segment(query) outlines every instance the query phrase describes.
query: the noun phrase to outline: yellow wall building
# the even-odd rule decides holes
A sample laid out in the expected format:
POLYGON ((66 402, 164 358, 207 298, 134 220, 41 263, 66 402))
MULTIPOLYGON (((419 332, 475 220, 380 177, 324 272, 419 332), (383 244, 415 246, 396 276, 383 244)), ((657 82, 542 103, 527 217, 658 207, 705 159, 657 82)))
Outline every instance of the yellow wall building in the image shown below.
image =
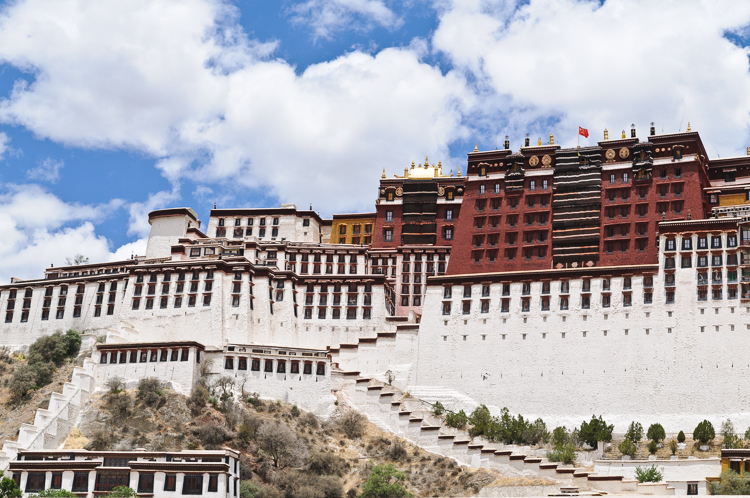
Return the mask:
POLYGON ((330 243, 337 244, 370 245, 372 242, 373 231, 375 222, 376 213, 360 213, 358 214, 342 214, 333 216, 330 239, 330 243))

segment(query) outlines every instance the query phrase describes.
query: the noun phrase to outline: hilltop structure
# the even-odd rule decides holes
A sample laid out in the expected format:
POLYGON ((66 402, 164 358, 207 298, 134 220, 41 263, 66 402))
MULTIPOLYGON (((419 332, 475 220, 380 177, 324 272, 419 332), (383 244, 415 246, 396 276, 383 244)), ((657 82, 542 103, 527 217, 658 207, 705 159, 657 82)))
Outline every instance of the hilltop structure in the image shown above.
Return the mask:
MULTIPOLYGON (((499 150, 470 152, 463 173, 445 174, 443 164, 413 164, 400 175, 381 178, 374 213, 336 215, 327 221, 314 212, 283 204, 280 208, 212 210, 205 228, 193 210, 180 207, 150 213, 151 232, 146 254, 126 261, 48 268, 39 280, 15 280, 0 287, 4 323, 0 323, 0 342, 21 348, 43 335, 70 328, 107 336, 107 346, 99 349, 100 381, 106 371, 139 373, 139 363, 197 361, 202 357, 220 357, 223 372, 248 378, 262 395, 265 380, 273 379, 273 396, 301 386, 290 381, 322 382, 333 390, 345 375, 390 376, 413 395, 457 408, 482 403, 571 426, 596 412, 622 429, 632 420, 658 420, 669 430, 685 429, 710 416, 730 417, 741 425, 750 423, 742 384, 750 369, 743 352, 750 340, 750 157, 709 160, 697 131, 657 136, 653 128, 645 141, 632 134, 591 147, 562 149, 550 135, 549 144, 499 150)), ((154 368, 188 391, 197 368, 154 368)))

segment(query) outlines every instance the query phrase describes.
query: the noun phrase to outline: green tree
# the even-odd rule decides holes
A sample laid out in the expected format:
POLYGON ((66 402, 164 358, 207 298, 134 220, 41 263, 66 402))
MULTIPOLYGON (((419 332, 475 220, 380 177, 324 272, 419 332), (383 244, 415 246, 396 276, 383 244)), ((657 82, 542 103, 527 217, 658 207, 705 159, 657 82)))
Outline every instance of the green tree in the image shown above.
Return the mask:
POLYGON ((47 363, 51 362, 59 367, 68 358, 76 356, 79 352, 82 340, 81 336, 76 330, 69 330, 64 334, 61 332, 56 332, 51 335, 42 337, 36 340, 29 348, 28 360, 29 364, 40 363, 47 363))
POLYGON ((252 482, 248 480, 244 480, 240 482, 240 498, 256 498, 260 497, 263 489, 252 482))
POLYGON ((553 447, 557 448, 569 443, 571 443, 570 436, 565 426, 559 426, 554 429, 552 433, 551 440, 553 447))
POLYGON ((639 483, 649 482, 656 483, 661 482, 663 478, 663 474, 659 472, 655 465, 653 465, 649 468, 636 467, 635 472, 635 476, 639 483))
POLYGON ((653 440, 649 443, 648 447, 649 453, 652 455, 656 454, 658 447, 656 441, 653 441, 653 440))
POLYGON ((444 407, 440 401, 436 401, 434 405, 433 406, 433 415, 438 416, 442 415, 445 411, 444 407))
POLYGON ((715 431, 713 426, 708 420, 704 420, 697 425, 693 432, 693 438, 697 440, 703 444, 707 444, 715 438, 715 431))
POLYGON ((672 455, 675 455, 677 450, 678 450, 678 444, 676 440, 672 439, 670 442, 669 447, 670 450, 672 455))
POLYGON ((71 266, 84 264, 89 262, 89 258, 79 253, 80 254, 76 254, 73 258, 67 257, 65 261, 66 261, 66 265, 71 266))
POLYGON ((612 433, 615 425, 607 425, 601 416, 597 417, 593 415, 590 422, 583 422, 580 429, 579 434, 580 439, 594 449, 597 449, 598 443, 599 441, 610 442, 612 439, 612 433))
POLYGON ((733 423, 730 419, 725 420, 727 421, 722 422, 721 429, 721 433, 723 440, 722 444, 724 448, 728 449, 737 448, 741 448, 742 446, 740 438, 736 435, 733 423))
POLYGON ((76 498, 77 495, 69 491, 61 489, 48 489, 34 495, 30 495, 29 498, 76 498))
POLYGON ((366 482, 362 485, 363 493, 359 495, 359 498, 404 498, 414 496, 405 487, 402 483, 407 479, 407 474, 397 469, 391 464, 373 467, 372 471, 366 482))
MULTIPOLYGON (((683 431, 681 430, 678 434, 677 439, 678 443, 682 444, 683 443, 685 442, 686 438, 686 437, 683 431)), ((748 430, 750 430, 749 428, 748 430)))
POLYGON ((565 464, 575 464, 577 456, 574 446, 570 443, 563 443, 563 444, 556 446, 554 450, 547 453, 547 458, 552 462, 559 462, 565 464))
MULTIPOLYGON (((14 480, 6 477, 2 477, 0 481, 0 498, 22 498, 22 492, 16 484, 14 480)), ((0 471, 0 477, 4 474, 0 471)))
POLYGON ((469 430, 469 436, 474 437, 485 435, 489 436, 496 432, 493 422, 494 422, 489 410, 485 405, 481 405, 476 408, 468 418, 468 423, 472 426, 469 430))
POLYGON ((711 483, 711 494, 716 495, 750 495, 750 480, 740 476, 732 470, 727 470, 721 474, 719 483, 711 483))
POLYGON ((632 421, 626 433, 625 438, 631 441, 636 444, 643 438, 643 426, 638 422, 632 421))
POLYGON ((664 429, 662 425, 658 423, 655 423, 650 426, 647 432, 647 438, 652 440, 656 442, 657 444, 662 441, 666 438, 666 434, 664 429))

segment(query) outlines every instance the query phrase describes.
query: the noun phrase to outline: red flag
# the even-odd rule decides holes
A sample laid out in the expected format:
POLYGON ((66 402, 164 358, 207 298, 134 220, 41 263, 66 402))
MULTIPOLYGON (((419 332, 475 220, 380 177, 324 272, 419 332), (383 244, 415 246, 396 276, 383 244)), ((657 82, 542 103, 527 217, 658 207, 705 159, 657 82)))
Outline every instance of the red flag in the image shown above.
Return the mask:
POLYGON ((579 133, 577 133, 581 136, 583 136, 586 138, 590 137, 589 136, 588 130, 579 126, 579 133))

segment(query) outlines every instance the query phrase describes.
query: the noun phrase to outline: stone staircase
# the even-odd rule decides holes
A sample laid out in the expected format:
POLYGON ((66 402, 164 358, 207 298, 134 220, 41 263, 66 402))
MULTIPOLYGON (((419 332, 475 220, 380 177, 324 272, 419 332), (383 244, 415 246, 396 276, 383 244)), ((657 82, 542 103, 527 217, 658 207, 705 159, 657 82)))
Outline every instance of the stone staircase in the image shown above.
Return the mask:
POLYGON ((27 424, 21 424, 17 441, 5 441, 0 452, 0 470, 6 470, 10 461, 16 457, 19 449, 39 450, 44 449, 56 449, 62 445, 74 425, 82 407, 95 389, 95 375, 96 363, 89 359, 85 359, 82 367, 74 367, 71 381, 64 384, 62 393, 52 393, 49 404, 47 409, 37 409, 33 425, 27 424))
MULTIPOLYGON (((353 406, 367 415, 370 420, 381 428, 396 434, 429 451, 456 460, 459 464, 477 468, 486 468, 496 470, 506 476, 521 476, 547 478, 556 481, 560 487, 575 487, 582 491, 600 492, 611 494, 674 494, 674 489, 665 484, 643 486, 636 481, 613 475, 597 475, 582 469, 550 462, 546 458, 517 453, 510 449, 505 449, 502 444, 493 444, 476 438, 472 440, 466 431, 443 426, 441 419, 432 414, 431 405, 434 401, 449 402, 450 396, 460 397, 441 391, 433 391, 432 401, 426 401, 372 377, 361 376, 360 372, 335 370, 332 374, 338 378, 334 384, 340 388, 339 394, 353 406)), ((430 394, 430 390, 425 388, 424 393, 430 394)))

